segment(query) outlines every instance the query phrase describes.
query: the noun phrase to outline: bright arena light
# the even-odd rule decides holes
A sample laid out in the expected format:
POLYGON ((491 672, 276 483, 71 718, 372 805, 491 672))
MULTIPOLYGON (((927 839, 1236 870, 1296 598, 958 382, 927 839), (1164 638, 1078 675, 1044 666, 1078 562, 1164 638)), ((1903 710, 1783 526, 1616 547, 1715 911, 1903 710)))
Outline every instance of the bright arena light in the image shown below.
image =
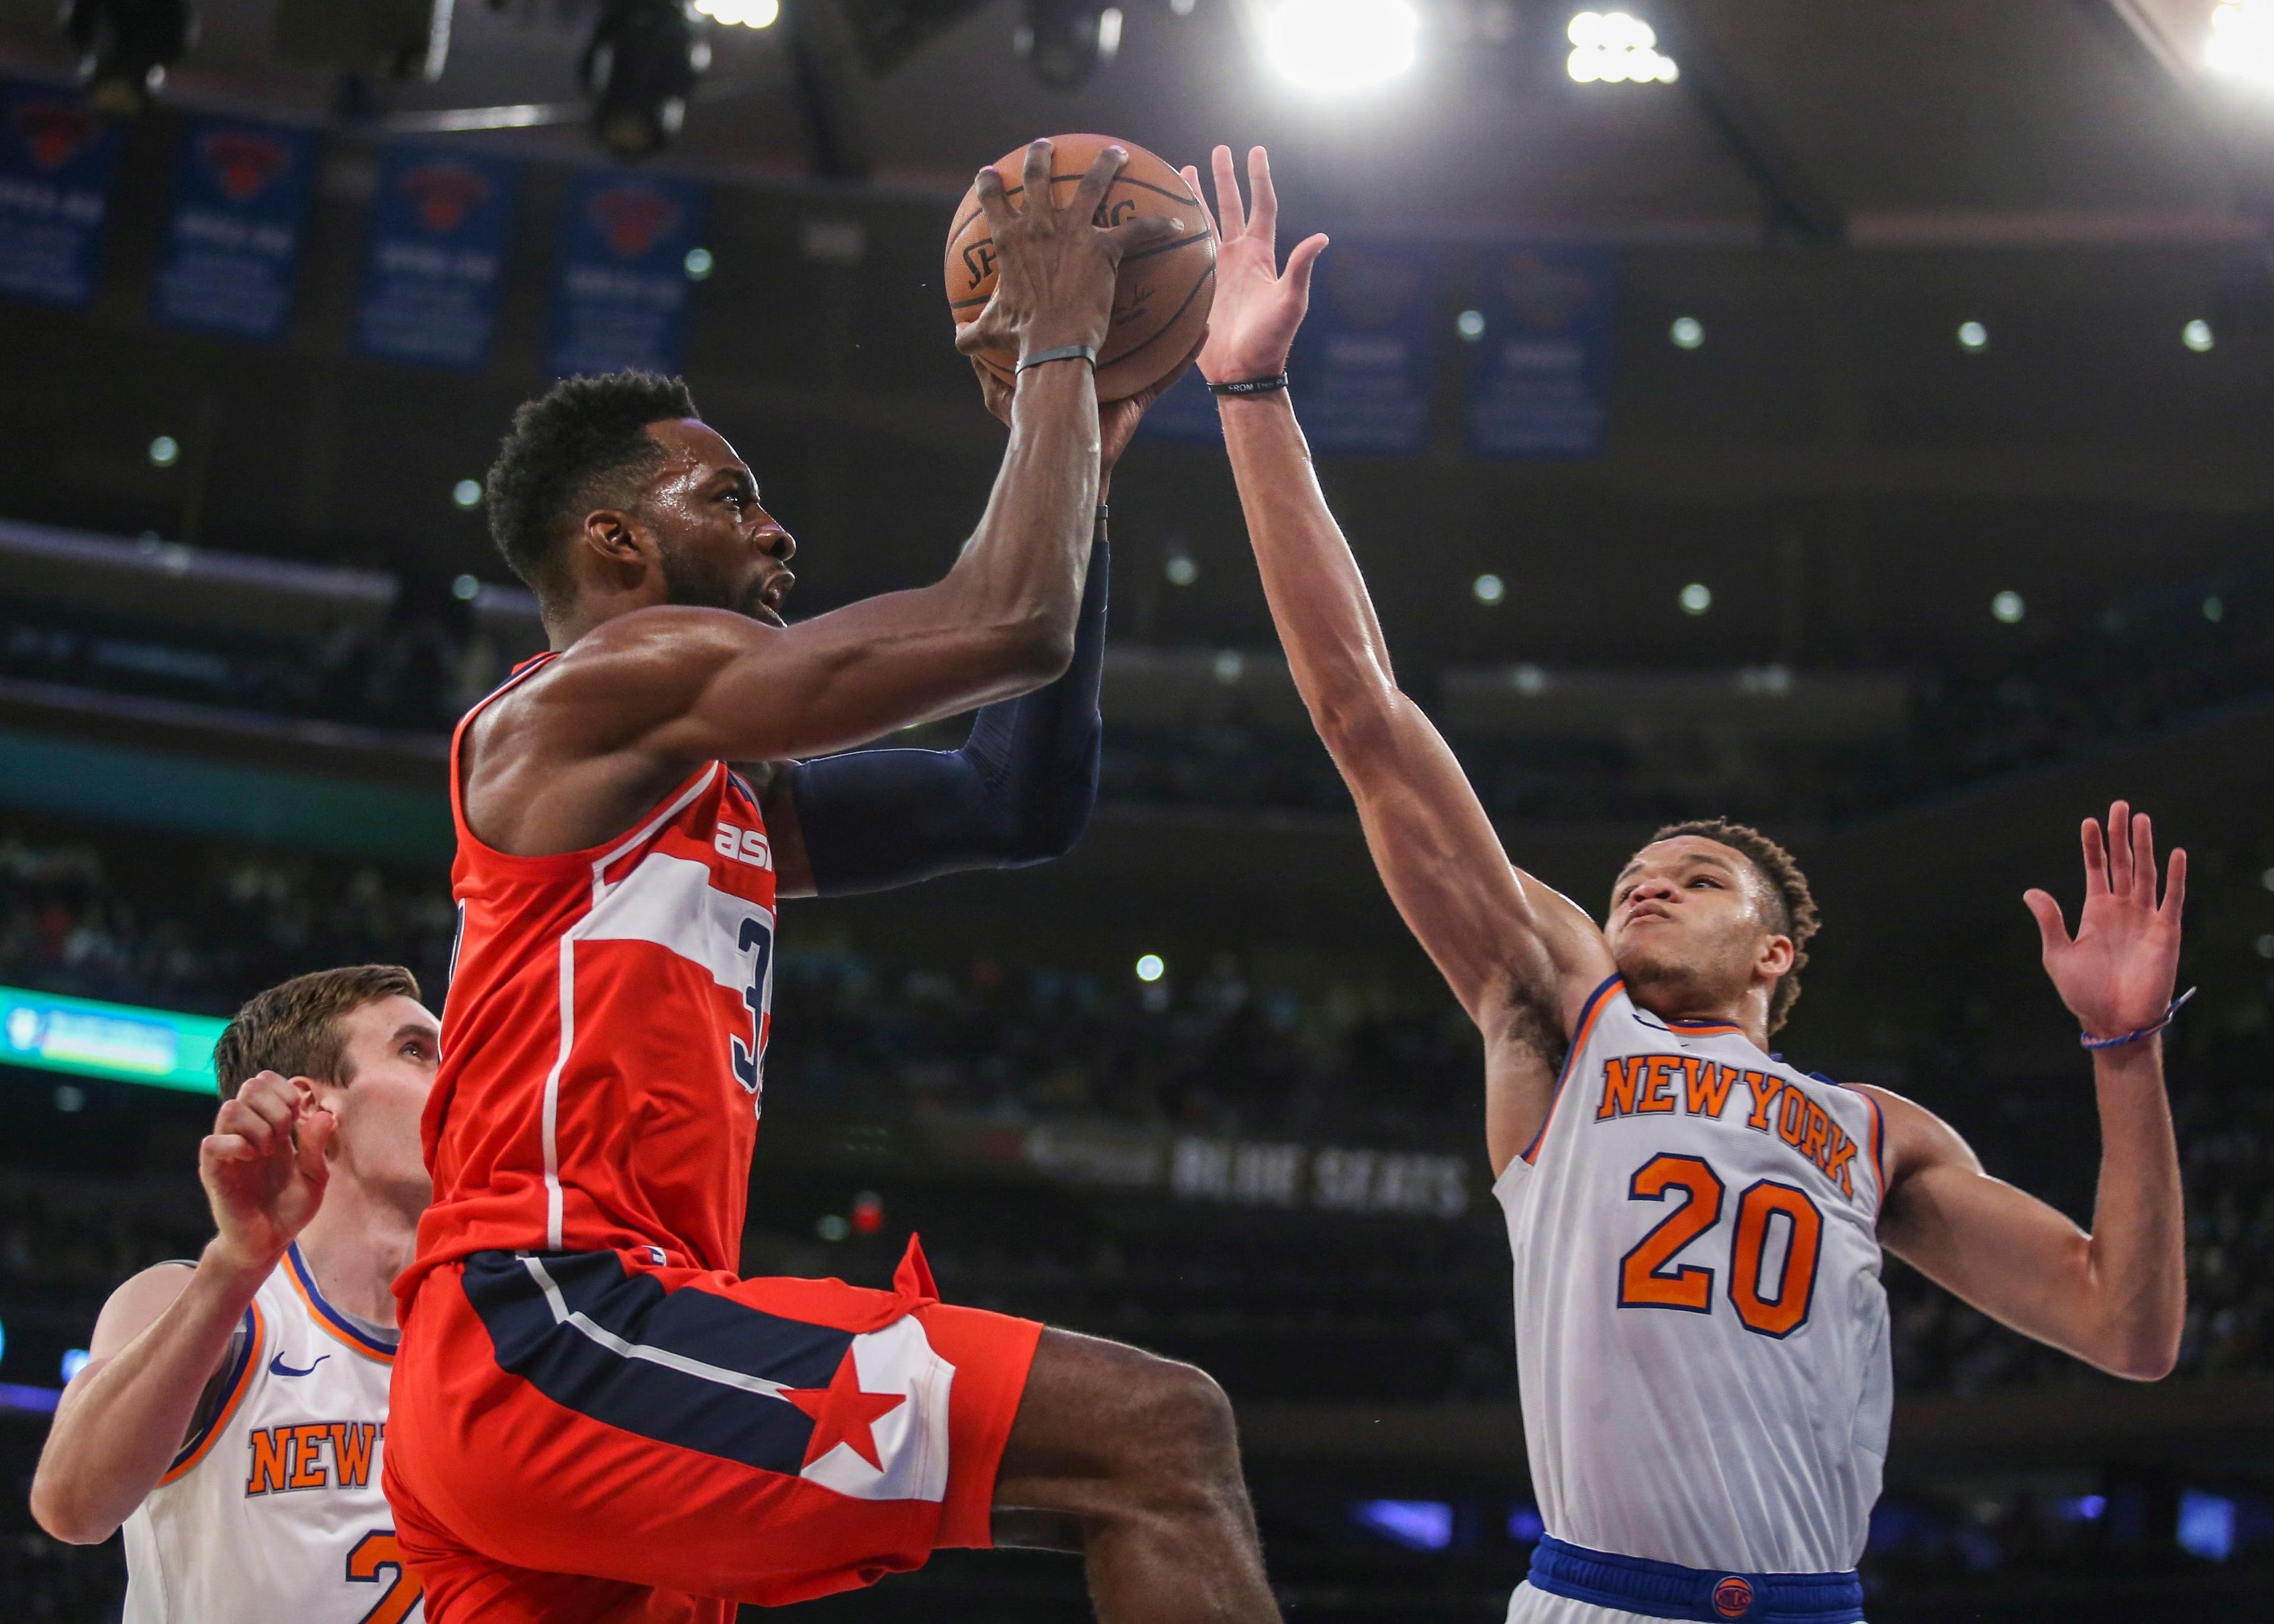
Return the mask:
POLYGON ((2263 87, 2274 88, 2274 0, 2226 0, 2213 11, 2204 56, 2205 64, 2216 72, 2252 82, 2263 87))
POLYGON ((756 29, 767 28, 778 20, 780 10, 779 0, 694 0, 694 11, 723 26, 737 26, 756 29))
POLYGON ((1674 59, 1657 51, 1655 30, 1639 19, 1623 11, 1582 11, 1572 17, 1566 32, 1573 49, 1566 61, 1570 78, 1579 83, 1672 83, 1680 72, 1674 59))
POLYGON ((2187 322, 2182 328, 2182 342, 2186 348, 2196 353, 2207 352, 2213 348, 2214 341, 2213 332, 2209 322, 2199 318, 2187 322))
POLYGON ((1165 973, 1165 962, 1159 954, 1148 953, 1140 957, 1135 965, 1135 974, 1141 981, 1148 983, 1157 982, 1165 973))
POLYGON ((1502 601, 1505 596, 1505 583, 1496 574, 1486 573, 1479 575, 1472 584, 1472 592, 1476 600, 1482 605, 1494 605, 1502 601))
POLYGON ((2023 619, 2027 608, 2022 597, 2017 592, 2009 590, 1998 592, 1992 600, 1992 612, 1995 619, 2005 624, 2015 624, 2023 619))
POLYGON ((456 506, 463 509, 470 509, 479 506, 484 494, 483 482, 470 477, 458 480, 453 487, 452 499, 456 506))
POLYGON ((1416 59, 1419 18, 1410 0, 1278 0, 1265 15, 1263 28, 1264 55, 1275 73, 1288 83, 1306 89, 1329 93, 1364 89, 1382 84, 1409 71, 1416 59))
POLYGON ((1694 583, 1683 586, 1678 596, 1679 605, 1684 613, 1693 616, 1703 615, 1711 608, 1714 598, 1710 589, 1703 583, 1694 583))
POLYGON ((1962 347, 1970 351, 1978 350, 1986 346, 1987 335, 1985 325, 1977 320, 1966 320, 1957 328, 1957 339, 1962 347))
POLYGON ((1669 333, 1672 343, 1685 350, 1696 350, 1702 345, 1705 336, 1702 323, 1693 317, 1684 316, 1674 320, 1669 333))

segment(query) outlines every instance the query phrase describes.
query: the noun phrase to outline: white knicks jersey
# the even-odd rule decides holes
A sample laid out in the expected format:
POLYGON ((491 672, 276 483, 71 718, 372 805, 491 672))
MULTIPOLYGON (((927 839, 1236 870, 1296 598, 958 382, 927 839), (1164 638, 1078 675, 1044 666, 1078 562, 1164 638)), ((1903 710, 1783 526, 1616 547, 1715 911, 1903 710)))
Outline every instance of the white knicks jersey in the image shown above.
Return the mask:
POLYGON ((325 1303, 296 1245, 257 1292, 212 1419, 189 1440, 169 1471, 124 1525, 129 1580, 123 1624, 221 1624, 273 1620, 299 1624, 423 1624, 419 1583, 397 1552, 393 1515, 381 1490, 380 1462, 395 1348, 374 1339, 325 1303))
POLYGON ((1639 1009, 1615 975, 1587 1001, 1543 1129, 1495 1184, 1513 1245, 1517 1370, 1532 1477, 1547 1534, 1579 1546, 1695 1568, 1751 1573, 1826 1573, 1853 1568, 1864 1549, 1870 1511, 1879 1492, 1892 1401, 1887 1313, 1876 1225, 1883 1192, 1880 1109, 1868 1095, 1797 1071, 1755 1047, 1736 1026, 1668 1023, 1639 1009))

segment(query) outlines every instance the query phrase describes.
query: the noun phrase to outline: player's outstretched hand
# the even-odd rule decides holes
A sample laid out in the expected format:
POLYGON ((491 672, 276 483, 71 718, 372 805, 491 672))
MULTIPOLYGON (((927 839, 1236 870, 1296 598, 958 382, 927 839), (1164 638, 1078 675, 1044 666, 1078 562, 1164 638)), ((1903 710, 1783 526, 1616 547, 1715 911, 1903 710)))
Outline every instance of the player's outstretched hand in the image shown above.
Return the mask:
POLYGON ((314 1102, 312 1090, 305 1079, 285 1078, 272 1070, 254 1076, 217 1114, 214 1131, 200 1145, 200 1172, 215 1222, 219 1244, 234 1260, 252 1269, 271 1267, 320 1207, 329 1174, 324 1153, 335 1127, 335 1117, 314 1102))
MULTIPOLYGON (((1307 237, 1291 252, 1282 272, 1276 255, 1276 199, 1265 149, 1257 146, 1249 153, 1250 203, 1243 207, 1231 149, 1218 145, 1212 153, 1218 246, 1216 289, 1208 339, 1197 360, 1202 374, 1211 384, 1273 377, 1284 371, 1291 342, 1306 312, 1314 264, 1329 241, 1322 233, 1307 237)), ((1188 166, 1181 173, 1194 196, 1200 196, 1200 177, 1188 166)))
POLYGON ((1097 225, 1094 217, 1128 154, 1117 145, 1102 148, 1063 207, 1053 202, 1051 143, 1038 139, 1027 148, 1019 207, 1010 202, 1000 175, 992 165, 979 171, 975 191, 989 223, 998 266, 996 288, 979 316, 959 331, 956 345, 967 356, 987 352, 1026 355, 1079 343, 1102 349, 1108 330, 1118 266, 1125 254, 1173 238, 1184 222, 1167 216, 1147 216, 1110 228, 1097 225))
POLYGON ((2044 967, 2088 1036, 2112 1038, 2150 1026, 2163 1019, 2174 994, 2186 886, 2187 853, 2176 847, 2171 853, 2159 904, 2157 866, 2150 820, 2120 800, 2111 806, 2105 831, 2098 820, 2085 819, 2082 832, 2087 891, 2075 936, 2069 937, 2059 902, 2042 890, 2030 890, 2023 898, 2042 931, 2044 967))

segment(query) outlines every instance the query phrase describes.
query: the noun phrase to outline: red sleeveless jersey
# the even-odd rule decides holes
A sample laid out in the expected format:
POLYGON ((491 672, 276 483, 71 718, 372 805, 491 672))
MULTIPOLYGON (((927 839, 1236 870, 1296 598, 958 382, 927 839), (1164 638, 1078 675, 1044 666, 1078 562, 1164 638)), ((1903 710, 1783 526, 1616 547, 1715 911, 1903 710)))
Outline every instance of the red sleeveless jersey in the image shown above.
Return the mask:
POLYGON ((772 976, 777 875, 752 790, 722 762, 702 766, 619 837, 584 851, 531 858, 489 848, 468 827, 461 794, 460 760, 470 724, 484 707, 549 664, 551 654, 529 663, 459 722, 451 749, 451 794, 457 843, 452 887, 461 918, 442 1023, 442 1061, 422 1119, 422 1138, 434 1194, 418 1228, 416 1259, 395 1287, 404 1309, 433 1267, 480 1251, 631 1251, 659 1265, 736 1270, 761 1096, 772 976))

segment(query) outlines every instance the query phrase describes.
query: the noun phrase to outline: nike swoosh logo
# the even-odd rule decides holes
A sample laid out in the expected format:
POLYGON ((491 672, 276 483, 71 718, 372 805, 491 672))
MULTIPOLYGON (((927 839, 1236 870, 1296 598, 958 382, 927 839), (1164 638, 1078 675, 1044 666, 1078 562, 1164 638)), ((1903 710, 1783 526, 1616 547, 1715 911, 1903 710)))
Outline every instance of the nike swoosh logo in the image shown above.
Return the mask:
POLYGON ((330 1356, 320 1356, 305 1369, 296 1369, 285 1364, 282 1356, 281 1351, 273 1357, 269 1366, 270 1373, 282 1377, 298 1377, 309 1374, 330 1356))

